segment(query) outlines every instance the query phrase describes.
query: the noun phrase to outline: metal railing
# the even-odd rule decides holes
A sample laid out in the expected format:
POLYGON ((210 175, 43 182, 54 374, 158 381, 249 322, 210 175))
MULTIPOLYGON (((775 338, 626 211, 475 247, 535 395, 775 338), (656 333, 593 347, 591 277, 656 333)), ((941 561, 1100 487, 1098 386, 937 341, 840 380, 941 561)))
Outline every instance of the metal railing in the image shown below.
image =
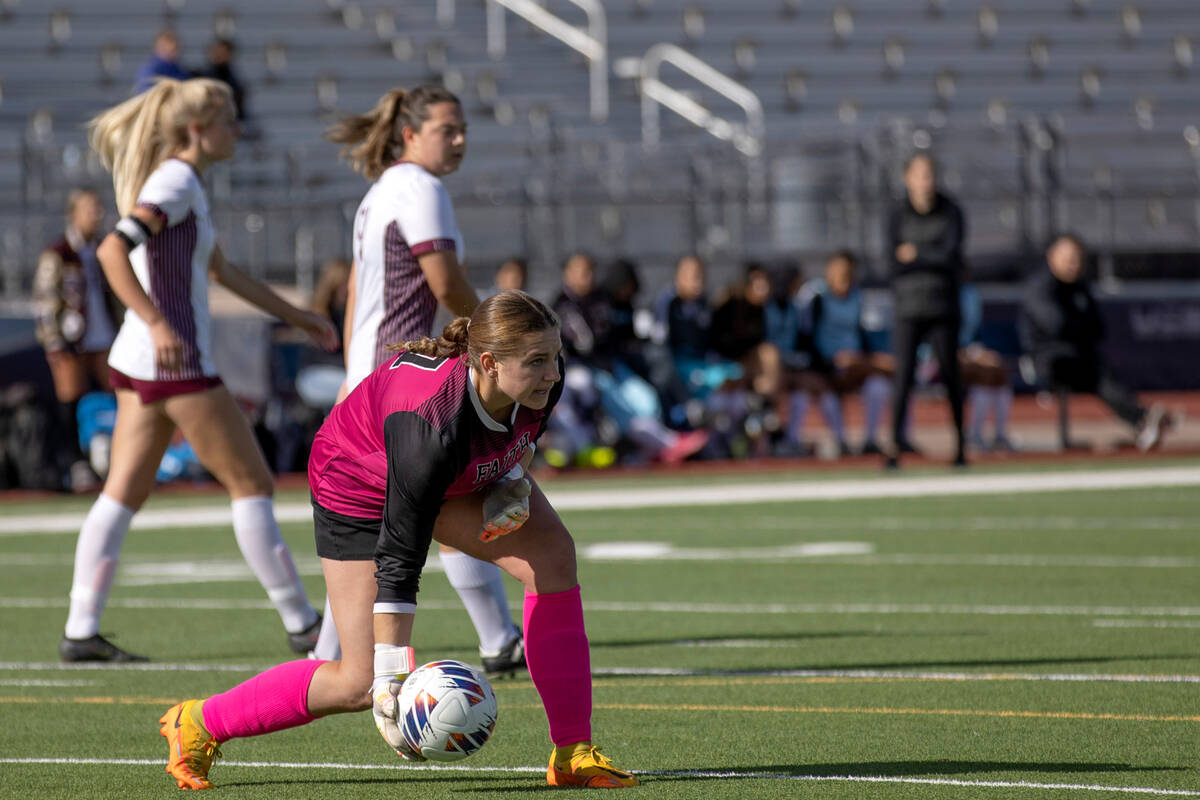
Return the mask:
POLYGON ((548 11, 533 0, 487 0, 487 49, 489 57, 497 61, 506 55, 507 46, 505 9, 510 11, 582 54, 589 62, 590 112, 593 122, 604 122, 608 119, 609 106, 607 22, 603 6, 598 0, 567 0, 586 12, 588 22, 586 30, 574 26, 548 11))
POLYGON ((649 151, 658 147, 660 137, 659 107, 665 107, 719 139, 731 142, 740 152, 752 158, 761 154, 765 139, 765 121, 761 102, 753 92, 680 47, 667 43, 660 43, 650 47, 640 61, 639 70, 640 90, 642 98, 642 143, 649 151), (687 94, 669 86, 660 79, 662 64, 670 64, 739 106, 746 115, 745 123, 735 123, 718 116, 687 94))
MULTIPOLYGON (((1028 121, 1023 124, 947 128, 931 132, 917 125, 872 128, 853 135, 771 143, 755 158, 730 158, 730 145, 704 136, 649 154, 637 143, 612 140, 601 146, 554 135, 535 149, 519 143, 501 146, 503 171, 473 170, 448 179, 460 223, 468 238, 471 276, 486 286, 492 265, 515 254, 527 255, 535 275, 555 276, 562 257, 578 247, 600 254, 625 253, 647 265, 667 265, 682 252, 699 251, 717 265, 753 258, 765 260, 813 258, 845 246, 863 255, 865 270, 877 273, 883 266, 883 228, 906 153, 923 146, 939 156, 942 183, 967 211, 971 269, 984 280, 1013 280, 1019 267, 1037 256, 1047 233, 1065 228, 1080 232, 1100 261, 1099 275, 1117 281, 1182 278, 1194 274, 1186 255, 1200 250, 1200 179, 1161 189, 1176 172, 1140 170, 1132 175, 1114 168, 1116 179, 1103 186, 1058 164, 1062 141, 1037 135, 1041 130, 1028 121), (754 163, 768 167, 764 198, 754 196, 754 163), (752 209, 762 198, 768 214, 757 218, 752 209)), ((327 170, 304 148, 290 155, 264 148, 213 167, 209 181, 219 239, 232 260, 259 277, 309 286, 321 261, 344 254, 362 187, 330 159, 327 170)), ((38 252, 59 230, 66 191, 79 184, 107 187, 108 175, 91 159, 79 159, 79 144, 54 140, 0 149, 0 157, 19 166, 19 181, 0 201, 0 295, 13 300, 27 296, 38 252)))

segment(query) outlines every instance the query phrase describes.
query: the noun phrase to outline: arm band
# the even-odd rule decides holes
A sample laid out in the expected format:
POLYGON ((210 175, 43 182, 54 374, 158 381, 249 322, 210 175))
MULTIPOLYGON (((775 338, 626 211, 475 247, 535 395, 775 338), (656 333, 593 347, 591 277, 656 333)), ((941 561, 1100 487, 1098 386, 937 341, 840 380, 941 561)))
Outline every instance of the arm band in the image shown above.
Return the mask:
POLYGON ((147 224, 139 218, 132 216, 127 216, 118 221, 114 229, 114 233, 125 242, 130 251, 143 244, 152 236, 152 232, 147 224))

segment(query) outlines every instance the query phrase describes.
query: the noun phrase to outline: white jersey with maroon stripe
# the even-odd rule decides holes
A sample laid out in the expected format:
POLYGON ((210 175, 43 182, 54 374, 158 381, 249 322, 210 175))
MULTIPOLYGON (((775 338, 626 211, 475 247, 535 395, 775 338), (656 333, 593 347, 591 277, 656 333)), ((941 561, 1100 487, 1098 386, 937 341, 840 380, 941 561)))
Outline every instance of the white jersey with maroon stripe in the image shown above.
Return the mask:
POLYGON ((460 263, 463 257, 463 243, 450 198, 440 179, 414 163, 400 162, 388 168, 367 192, 358 209, 354 225, 353 252, 356 264, 355 303, 350 346, 347 361, 347 385, 351 390, 392 354, 385 349, 389 344, 429 336, 438 305, 417 260, 424 253, 453 249, 460 263))
POLYGON ((130 261, 142 287, 182 342, 182 366, 180 370, 168 372, 156 366, 154 347, 148 326, 132 310, 128 310, 110 352, 109 365, 130 377, 141 380, 186 380, 217 374, 211 356, 211 337, 208 298, 208 266, 215 244, 215 234, 203 185, 193 168, 185 162, 169 158, 148 177, 136 205, 150 209, 164 220, 164 228, 130 253, 130 261))

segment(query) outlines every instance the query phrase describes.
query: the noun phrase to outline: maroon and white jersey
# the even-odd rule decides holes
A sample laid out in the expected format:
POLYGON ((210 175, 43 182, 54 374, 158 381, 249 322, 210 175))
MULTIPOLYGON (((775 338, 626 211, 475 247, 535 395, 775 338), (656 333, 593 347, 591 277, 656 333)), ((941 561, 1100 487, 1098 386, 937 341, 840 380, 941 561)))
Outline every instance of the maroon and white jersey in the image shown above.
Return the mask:
POLYGON ((473 383, 466 355, 451 359, 400 352, 367 377, 343 402, 335 406, 314 439, 309 461, 308 478, 315 502, 326 510, 357 518, 383 518, 376 555, 381 602, 413 603, 440 507, 445 499, 466 495, 492 484, 520 461, 528 448, 541 436, 562 390, 561 381, 555 385, 545 408, 536 410, 516 405, 506 425, 491 418, 484 409, 473 383))
POLYGON ((429 336, 438 305, 417 260, 421 254, 452 249, 461 263, 464 247, 450 198, 440 179, 413 163, 399 162, 388 168, 368 191, 357 210, 352 245, 356 265, 355 304, 350 346, 347 356, 347 386, 352 389, 388 357, 387 345, 429 336))
POLYGON ((144 244, 137 247, 129 255, 136 276, 149 298, 164 316, 183 344, 181 370, 169 372, 158 367, 149 328, 132 310, 128 309, 110 352, 109 365, 132 378, 142 380, 188 380, 217 374, 211 356, 211 331, 208 301, 208 267, 215 244, 215 234, 203 185, 192 167, 179 159, 167 159, 149 176, 138 197, 137 205, 151 210, 163 220, 165 226, 144 244))

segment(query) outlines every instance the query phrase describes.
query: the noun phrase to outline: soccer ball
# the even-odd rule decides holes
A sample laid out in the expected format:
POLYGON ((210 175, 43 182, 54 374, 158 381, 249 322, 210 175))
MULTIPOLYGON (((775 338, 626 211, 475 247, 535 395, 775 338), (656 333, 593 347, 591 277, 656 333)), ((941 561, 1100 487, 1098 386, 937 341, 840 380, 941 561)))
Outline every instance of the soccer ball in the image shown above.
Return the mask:
POLYGON ((398 722, 401 733, 409 746, 432 761, 455 761, 465 758, 481 748, 493 732, 498 713, 497 701, 491 685, 479 671, 464 663, 452 660, 439 660, 423 665, 410 674, 404 683, 398 696, 398 722))

